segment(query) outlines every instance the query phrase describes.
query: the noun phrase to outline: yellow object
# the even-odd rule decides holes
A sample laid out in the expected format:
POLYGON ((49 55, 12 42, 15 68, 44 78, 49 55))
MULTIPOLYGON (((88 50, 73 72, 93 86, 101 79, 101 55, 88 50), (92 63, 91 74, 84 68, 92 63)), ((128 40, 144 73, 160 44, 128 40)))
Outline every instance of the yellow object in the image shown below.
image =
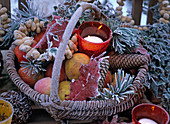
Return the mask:
POLYGON ((73 79, 77 80, 79 78, 80 74, 79 70, 82 64, 85 65, 89 63, 90 61, 90 57, 83 53, 75 53, 71 59, 67 59, 65 65, 65 71, 68 78, 68 79, 72 80, 73 79))
POLYGON ((13 113, 14 112, 12 104, 7 101, 6 101, 2 99, 0 99, 0 124, 11 124, 13 113))
POLYGON ((72 82, 68 81, 62 81, 61 83, 60 81, 58 93, 60 98, 62 101, 69 98, 70 90, 70 83, 72 82))

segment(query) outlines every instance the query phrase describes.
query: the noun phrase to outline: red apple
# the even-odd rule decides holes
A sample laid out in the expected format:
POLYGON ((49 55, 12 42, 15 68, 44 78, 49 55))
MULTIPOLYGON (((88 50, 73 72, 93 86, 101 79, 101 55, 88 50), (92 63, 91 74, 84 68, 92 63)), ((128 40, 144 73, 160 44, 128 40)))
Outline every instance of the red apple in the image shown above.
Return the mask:
POLYGON ((50 95, 51 85, 51 78, 50 77, 46 77, 44 78, 43 78, 37 81, 34 86, 34 89, 40 93, 48 95, 50 95))

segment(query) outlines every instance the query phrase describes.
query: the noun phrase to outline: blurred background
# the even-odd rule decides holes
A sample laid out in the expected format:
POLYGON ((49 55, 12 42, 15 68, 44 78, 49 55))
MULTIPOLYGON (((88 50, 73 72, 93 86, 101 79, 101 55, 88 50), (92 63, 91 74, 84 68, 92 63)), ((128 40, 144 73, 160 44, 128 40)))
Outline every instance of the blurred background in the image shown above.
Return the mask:
MULTIPOLYGON (((46 11, 47 13, 45 14, 50 15, 53 11, 52 7, 58 4, 58 3, 62 1, 63 0, 33 0, 37 2, 34 3, 37 4, 41 9, 44 5, 46 7, 47 11, 46 11)), ((146 25, 147 20, 148 4, 149 0, 143 0, 143 8, 142 12, 140 25, 146 25)), ((133 0, 126 0, 124 3, 123 10, 123 14, 124 16, 129 15, 131 15, 132 6, 133 0)), ((112 3, 112 4, 114 8, 118 7, 118 5, 116 1, 116 0, 101 0, 99 1, 103 4, 107 2, 108 1, 111 3, 112 3)), ((18 0, 11 0, 11 9, 12 7, 11 11, 13 14, 13 8, 18 8, 18 0)))

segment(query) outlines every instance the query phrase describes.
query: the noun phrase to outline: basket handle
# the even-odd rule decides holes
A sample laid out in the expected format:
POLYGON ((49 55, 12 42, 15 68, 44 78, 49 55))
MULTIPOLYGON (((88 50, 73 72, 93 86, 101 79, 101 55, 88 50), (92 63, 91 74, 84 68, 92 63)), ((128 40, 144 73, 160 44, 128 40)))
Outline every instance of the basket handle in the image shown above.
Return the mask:
POLYGON ((101 16, 106 19, 108 18, 105 15, 99 11, 101 10, 96 6, 92 4, 88 3, 86 4, 85 4, 79 7, 75 12, 68 23, 62 38, 62 41, 61 41, 57 51, 57 53, 55 57, 54 66, 53 64, 52 78, 51 83, 50 100, 51 100, 56 103, 61 101, 60 100, 58 93, 59 82, 60 70, 62 65, 63 59, 65 53, 66 47, 68 43, 69 39, 70 38, 72 33, 75 26, 82 14, 86 9, 91 9, 95 11, 95 14, 96 18, 100 19, 101 17, 101 16))

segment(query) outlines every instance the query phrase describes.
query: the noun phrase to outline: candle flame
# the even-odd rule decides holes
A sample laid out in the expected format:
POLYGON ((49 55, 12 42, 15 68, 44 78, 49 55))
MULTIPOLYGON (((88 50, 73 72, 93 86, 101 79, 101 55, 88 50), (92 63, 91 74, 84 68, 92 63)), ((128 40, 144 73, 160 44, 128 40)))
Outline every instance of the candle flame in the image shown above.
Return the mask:
POLYGON ((102 27, 102 26, 101 24, 98 28, 99 31, 102 27))
POLYGON ((153 110, 154 112, 155 106, 152 106, 151 110, 152 108, 152 112, 153 110))
POLYGON ((90 37, 90 35, 87 36, 90 37))

